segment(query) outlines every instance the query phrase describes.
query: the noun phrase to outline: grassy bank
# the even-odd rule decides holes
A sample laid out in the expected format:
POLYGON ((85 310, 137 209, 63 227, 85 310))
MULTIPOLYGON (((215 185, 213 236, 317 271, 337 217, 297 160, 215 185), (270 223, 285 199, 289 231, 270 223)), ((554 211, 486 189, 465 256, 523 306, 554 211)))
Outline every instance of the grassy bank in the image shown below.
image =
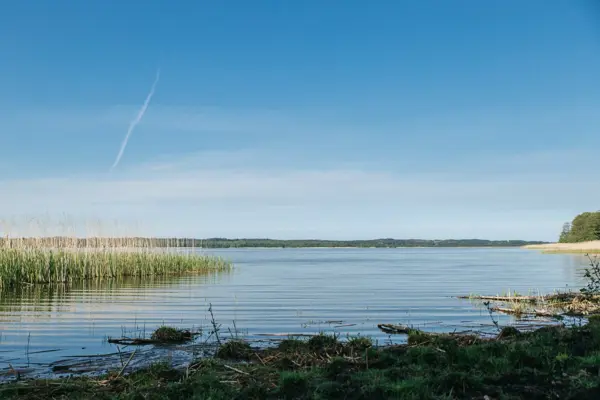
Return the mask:
POLYGON ((589 325, 581 327, 551 327, 528 333, 519 333, 507 327, 494 339, 483 339, 472 336, 427 334, 417 331, 410 332, 407 345, 375 349, 367 338, 358 338, 342 343, 332 336, 316 336, 307 341, 285 340, 275 349, 256 350, 239 341, 224 343, 214 359, 201 360, 182 371, 159 365, 124 376, 123 369, 97 379, 75 378, 62 380, 17 382, 0 386, 0 398, 8 399, 304 399, 599 399, 600 393, 600 325, 593 318, 589 325))
POLYGON ((20 285, 71 282, 92 279, 103 279, 129 277, 140 277, 166 275, 177 275, 215 271, 223 271, 231 268, 231 264, 220 258, 192 253, 178 253, 148 248, 123 248, 111 247, 92 249, 73 247, 48 248, 44 247, 24 246, 20 247, 0 247, 0 287, 14 287, 20 285))

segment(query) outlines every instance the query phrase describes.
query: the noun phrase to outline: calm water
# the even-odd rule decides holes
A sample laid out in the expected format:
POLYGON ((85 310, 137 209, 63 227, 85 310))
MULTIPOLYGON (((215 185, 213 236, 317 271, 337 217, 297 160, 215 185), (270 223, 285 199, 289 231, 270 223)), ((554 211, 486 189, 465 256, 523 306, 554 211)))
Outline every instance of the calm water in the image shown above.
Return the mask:
MULTIPOLYGON (((208 327, 210 319, 208 308, 212 302, 215 318, 225 332, 235 327, 248 339, 267 338, 263 334, 300 334, 324 331, 368 335, 382 342, 405 340, 401 335, 389 336, 377 330, 377 323, 412 324, 429 330, 444 331, 474 329, 490 323, 489 315, 469 302, 451 297, 469 293, 496 294, 509 290, 547 292, 557 289, 577 289, 582 285, 581 270, 586 261, 580 256, 550 255, 518 249, 230 249, 206 251, 231 259, 235 264, 235 270, 225 275, 188 277, 140 282, 125 281, 75 287, 46 289, 28 288, 19 294, 4 293, 0 299, 0 372, 9 366, 47 369, 48 363, 77 356, 115 353, 116 346, 106 343, 106 337, 133 336, 150 332, 163 323, 183 328, 208 327)), ((501 323, 510 323, 506 316, 501 323)))

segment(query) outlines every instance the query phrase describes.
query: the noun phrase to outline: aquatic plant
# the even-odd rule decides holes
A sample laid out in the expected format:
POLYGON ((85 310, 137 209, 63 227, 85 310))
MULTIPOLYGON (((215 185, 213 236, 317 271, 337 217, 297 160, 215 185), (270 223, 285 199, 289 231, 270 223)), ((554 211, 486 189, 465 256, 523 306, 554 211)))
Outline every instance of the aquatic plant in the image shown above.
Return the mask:
POLYGON ((59 248, 55 249, 27 247, 23 248, 0 248, 0 287, 10 287, 25 284, 52 283, 61 283, 98 278, 141 277, 156 275, 177 275, 193 273, 230 270, 231 264, 227 261, 216 257, 191 253, 156 252, 151 249, 79 249, 59 248))
POLYGON ((181 342, 193 339, 192 338, 192 334, 189 330, 185 330, 179 329, 172 327, 163 325, 154 331, 151 336, 151 340, 163 343, 174 342, 181 342))

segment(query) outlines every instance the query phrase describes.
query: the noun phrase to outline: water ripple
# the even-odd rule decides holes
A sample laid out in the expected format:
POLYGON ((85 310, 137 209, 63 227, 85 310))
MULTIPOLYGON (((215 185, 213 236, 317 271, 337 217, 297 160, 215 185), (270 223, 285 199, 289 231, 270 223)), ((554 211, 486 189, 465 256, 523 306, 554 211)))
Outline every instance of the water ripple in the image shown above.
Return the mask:
MULTIPOLYGON (((567 287, 576 288, 581 285, 582 257, 561 255, 545 255, 519 249, 234 249, 209 252, 233 260, 236 266, 231 274, 210 277, 190 276, 169 279, 155 278, 142 282, 133 280, 105 283, 87 283, 81 286, 25 289, 19 293, 2 293, 0 299, 0 363, 23 366, 47 363, 69 356, 115 352, 116 348, 105 341, 108 336, 118 337, 126 333, 148 334, 163 323, 184 327, 209 327, 210 319, 208 308, 211 303, 216 317, 225 330, 237 326, 249 339, 267 333, 315 333, 323 330, 351 334, 368 335, 385 342, 390 338, 377 329, 377 323, 404 323, 439 331, 480 327, 490 323, 489 315, 468 302, 451 296, 473 293, 497 294, 508 290, 544 292, 567 287), (60 349, 52 352, 37 351, 60 349)), ((503 322, 510 322, 509 317, 501 317, 503 322)))

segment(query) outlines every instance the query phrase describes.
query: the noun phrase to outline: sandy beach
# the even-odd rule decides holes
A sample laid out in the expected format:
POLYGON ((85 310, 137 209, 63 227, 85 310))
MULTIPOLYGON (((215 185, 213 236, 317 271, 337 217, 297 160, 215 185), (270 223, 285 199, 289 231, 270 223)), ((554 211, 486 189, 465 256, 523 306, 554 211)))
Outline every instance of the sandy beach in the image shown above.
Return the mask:
POLYGON ((593 241, 577 243, 555 243, 536 245, 527 245, 522 248, 536 250, 541 250, 545 252, 560 253, 600 253, 600 240, 596 240, 598 241, 593 241))

